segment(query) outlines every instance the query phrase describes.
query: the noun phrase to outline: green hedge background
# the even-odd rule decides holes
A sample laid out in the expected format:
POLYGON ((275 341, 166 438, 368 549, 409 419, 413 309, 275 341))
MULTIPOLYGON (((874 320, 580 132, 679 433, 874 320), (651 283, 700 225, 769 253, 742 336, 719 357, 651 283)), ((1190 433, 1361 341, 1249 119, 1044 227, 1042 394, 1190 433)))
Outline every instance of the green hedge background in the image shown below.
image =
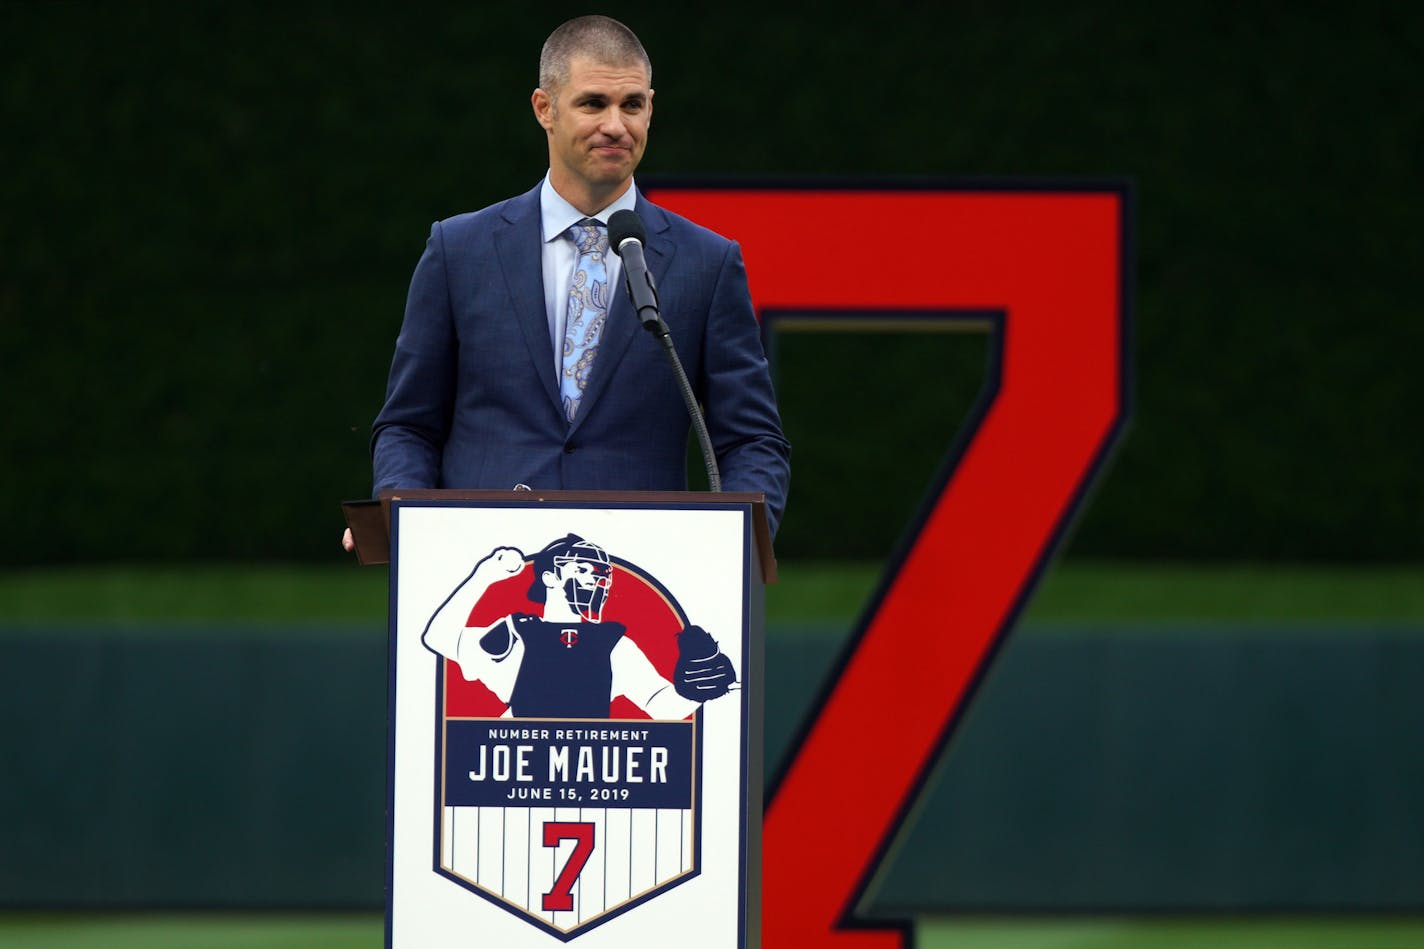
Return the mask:
MULTIPOLYGON (((1130 178, 1137 194, 1134 427, 1071 542, 1075 557, 1398 561, 1424 556, 1424 440, 1413 434, 1424 400, 1417 367, 1424 340, 1417 290, 1424 132, 1424 15, 1413 5, 1361 2, 1345 6, 964 3, 938 6, 884 2, 871 9, 823 4, 798 13, 719 5, 715 13, 681 5, 604 7, 637 29, 654 60, 657 111, 644 176, 1055 177, 1130 178)), ((527 104, 539 46, 553 25, 588 8, 488 4, 448 6, 109 4, 71 2, 0 5, 0 199, 4 208, 0 266, 0 495, 8 499, 3 563, 50 564, 130 559, 321 559, 335 555, 340 500, 369 493, 368 441, 412 269, 432 220, 497 201, 538 181, 546 156, 527 104)), ((982 337, 844 337, 778 339, 776 375, 796 456, 792 500, 778 550, 783 557, 876 557, 888 550, 912 513, 984 371, 982 337), (845 483, 885 500, 847 505, 845 483)))

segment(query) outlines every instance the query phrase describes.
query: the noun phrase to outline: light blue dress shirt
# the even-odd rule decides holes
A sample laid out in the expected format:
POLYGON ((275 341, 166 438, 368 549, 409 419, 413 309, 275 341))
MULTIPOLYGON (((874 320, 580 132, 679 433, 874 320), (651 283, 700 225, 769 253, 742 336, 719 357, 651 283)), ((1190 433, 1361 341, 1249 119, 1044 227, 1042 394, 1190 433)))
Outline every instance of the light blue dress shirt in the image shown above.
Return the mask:
MULTIPOLYGON (((562 349, 565 332, 569 291, 577 256, 576 245, 564 235, 568 228, 587 217, 556 192, 546 174, 540 192, 542 240, 542 272, 546 311, 554 360, 551 368, 557 382, 562 372, 562 349)), ((606 226, 611 215, 618 210, 633 210, 636 202, 636 186, 630 182, 630 187, 615 201, 592 217, 606 226)), ((606 264, 610 296, 624 293, 621 283, 621 257, 610 251, 606 264)))

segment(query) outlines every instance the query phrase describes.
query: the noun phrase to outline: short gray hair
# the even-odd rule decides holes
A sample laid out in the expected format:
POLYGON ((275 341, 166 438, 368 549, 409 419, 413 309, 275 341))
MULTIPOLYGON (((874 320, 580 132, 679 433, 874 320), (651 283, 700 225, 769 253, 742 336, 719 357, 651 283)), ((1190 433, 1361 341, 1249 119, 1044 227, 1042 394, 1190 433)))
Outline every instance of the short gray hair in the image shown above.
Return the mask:
POLYGON ((635 34, 623 24, 606 16, 588 15, 569 20, 554 30, 543 45, 539 63, 539 87, 553 94, 569 80, 571 60, 576 56, 584 56, 599 64, 619 66, 640 65, 645 69, 651 86, 652 66, 648 55, 635 34))

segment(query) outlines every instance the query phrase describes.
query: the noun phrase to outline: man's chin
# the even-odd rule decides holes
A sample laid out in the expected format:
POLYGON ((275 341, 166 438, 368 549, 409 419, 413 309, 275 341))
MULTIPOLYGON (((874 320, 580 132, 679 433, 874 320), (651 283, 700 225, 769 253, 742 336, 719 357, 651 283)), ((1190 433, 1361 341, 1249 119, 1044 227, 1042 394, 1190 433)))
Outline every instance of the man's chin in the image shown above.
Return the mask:
POLYGON ((617 186, 627 181, 632 176, 633 167, 629 165, 615 168, 601 167, 590 175, 590 180, 605 187, 617 186))
POLYGON ((623 154, 600 159, 596 156, 589 170, 590 179, 605 184, 621 182, 630 177, 638 163, 625 153, 623 154))

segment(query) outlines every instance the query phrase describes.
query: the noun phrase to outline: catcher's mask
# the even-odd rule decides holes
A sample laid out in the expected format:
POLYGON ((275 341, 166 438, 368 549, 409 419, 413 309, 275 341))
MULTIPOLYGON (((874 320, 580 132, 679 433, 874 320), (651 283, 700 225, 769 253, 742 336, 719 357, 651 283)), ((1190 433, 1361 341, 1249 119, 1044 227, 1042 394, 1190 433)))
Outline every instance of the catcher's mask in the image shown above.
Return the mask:
POLYGON ((570 607, 586 621, 596 623, 601 621, 601 615, 612 580, 611 563, 604 549, 574 534, 570 534, 547 546, 535 556, 535 581, 531 584, 530 598, 544 603, 548 588, 543 581, 545 572, 553 572, 561 582, 564 595, 570 607))

